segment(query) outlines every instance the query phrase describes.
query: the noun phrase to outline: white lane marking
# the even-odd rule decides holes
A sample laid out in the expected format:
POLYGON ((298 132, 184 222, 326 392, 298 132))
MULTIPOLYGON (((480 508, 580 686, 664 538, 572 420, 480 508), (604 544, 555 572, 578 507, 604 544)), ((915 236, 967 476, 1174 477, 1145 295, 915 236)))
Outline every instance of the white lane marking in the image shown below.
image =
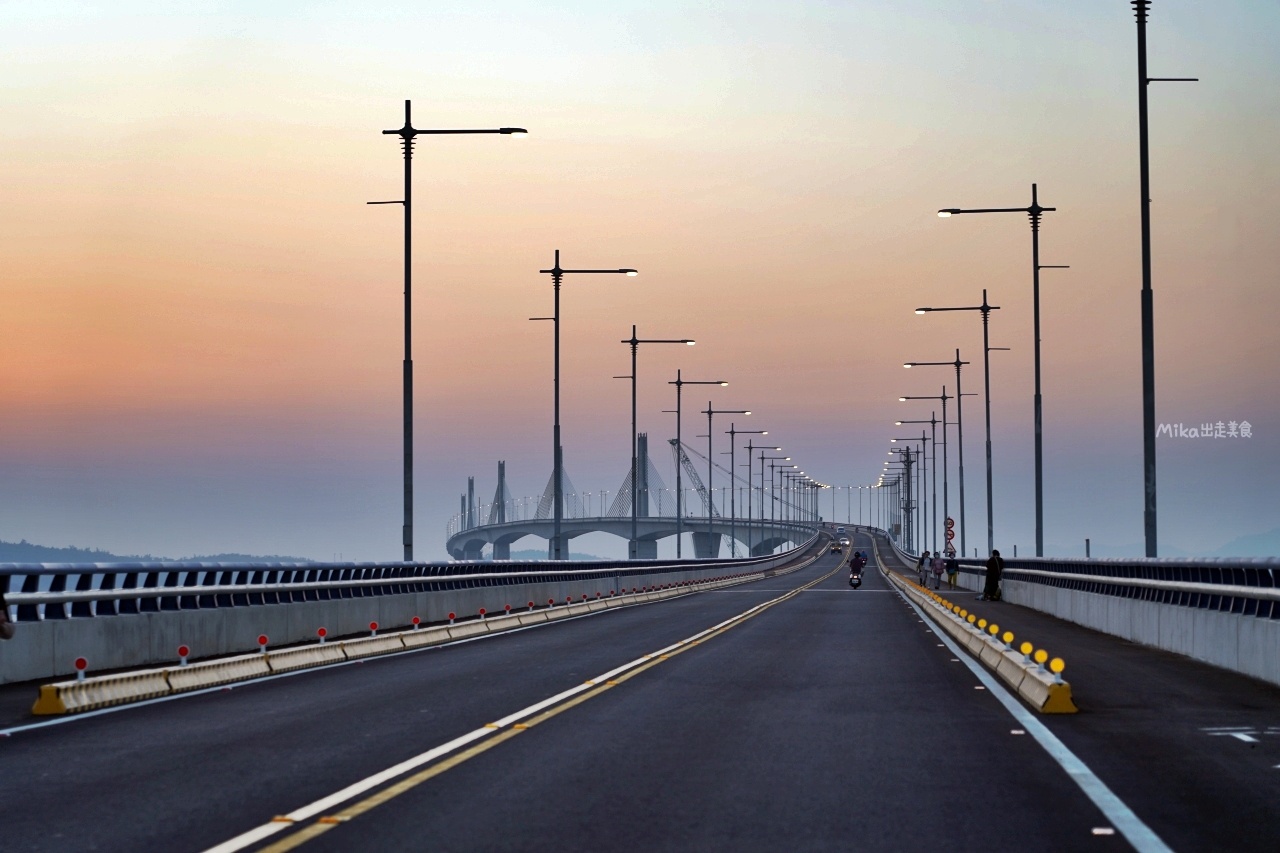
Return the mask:
MULTIPOLYGON (((1007 692, 987 671, 981 664, 962 652, 949 635, 939 632, 938 636, 963 662, 1013 716, 1038 742, 1062 768, 1139 853, 1174 853, 1081 759, 1072 752, 1016 698, 1007 692)), ((903 598, 921 617, 930 618, 927 614, 903 594, 903 598)))
POLYGON ((287 821, 273 821, 261 825, 208 849, 203 853, 236 853, 294 825, 355 797, 472 742, 496 733, 506 727, 607 681, 620 674, 643 665, 665 654, 700 640, 733 623, 739 621, 791 596, 796 590, 790 590, 786 594, 764 602, 685 639, 631 661, 576 686, 536 703, 354 783, 334 793, 286 814, 287 821))

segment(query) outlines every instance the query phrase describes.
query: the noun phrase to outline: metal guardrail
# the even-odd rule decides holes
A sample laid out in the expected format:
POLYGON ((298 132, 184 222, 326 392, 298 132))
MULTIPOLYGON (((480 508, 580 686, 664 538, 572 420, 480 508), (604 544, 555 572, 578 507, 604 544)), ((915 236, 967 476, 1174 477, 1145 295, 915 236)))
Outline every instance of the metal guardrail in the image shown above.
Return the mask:
MULTIPOLYGON (((1011 558, 1004 560, 1004 579, 1125 598, 1280 620, 1280 558, 1215 559, 1211 558, 1011 558)), ((985 563, 960 559, 960 571, 982 577, 986 574, 985 563)), ((893 545, 904 560, 914 561, 919 558, 893 545)))
POLYGON ((609 561, 573 562, 574 569, 552 561, 481 563, 115 563, 60 564, 0 563, 0 591, 20 622, 122 615, 153 612, 254 606, 439 591, 540 582, 644 576, 657 573, 747 567, 778 559, 779 554, 735 559, 695 559, 676 561, 609 561), (20 590, 10 591, 20 576, 20 590))

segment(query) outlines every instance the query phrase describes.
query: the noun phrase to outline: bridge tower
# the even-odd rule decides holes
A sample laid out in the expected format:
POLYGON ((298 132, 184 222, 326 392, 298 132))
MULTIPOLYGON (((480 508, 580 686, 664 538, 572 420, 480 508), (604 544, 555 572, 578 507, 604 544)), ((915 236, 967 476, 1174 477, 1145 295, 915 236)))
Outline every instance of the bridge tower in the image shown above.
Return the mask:
MULTIPOLYGON (((491 514, 491 523, 506 523, 508 519, 506 514, 507 492, 505 478, 505 461, 498 461, 498 484, 495 496, 494 510, 491 514)), ((502 542, 493 544, 492 560, 510 560, 510 542, 502 542)))
MULTIPOLYGON (((647 433, 639 433, 637 437, 636 494, 636 517, 646 518, 650 516, 649 467, 647 433)), ((631 550, 636 559, 657 559, 657 540, 637 540, 631 550)))

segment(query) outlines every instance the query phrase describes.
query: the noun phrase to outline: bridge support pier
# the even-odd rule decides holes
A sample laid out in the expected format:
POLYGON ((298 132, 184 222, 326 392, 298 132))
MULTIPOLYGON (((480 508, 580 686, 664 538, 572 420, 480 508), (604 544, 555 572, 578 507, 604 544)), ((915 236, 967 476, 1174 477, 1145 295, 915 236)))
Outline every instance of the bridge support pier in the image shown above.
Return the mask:
POLYGON ((695 557, 701 559, 719 557, 722 534, 714 533, 693 532, 692 536, 694 544, 695 557))
POLYGON ((497 560, 510 560, 510 542, 503 542, 493 544, 493 550, 492 559, 497 560))
POLYGON ((472 541, 464 547, 463 559, 468 560, 478 560, 482 559, 482 551, 484 543, 477 541, 472 541))
POLYGON ((657 559, 657 540, 636 540, 634 544, 635 559, 657 559))

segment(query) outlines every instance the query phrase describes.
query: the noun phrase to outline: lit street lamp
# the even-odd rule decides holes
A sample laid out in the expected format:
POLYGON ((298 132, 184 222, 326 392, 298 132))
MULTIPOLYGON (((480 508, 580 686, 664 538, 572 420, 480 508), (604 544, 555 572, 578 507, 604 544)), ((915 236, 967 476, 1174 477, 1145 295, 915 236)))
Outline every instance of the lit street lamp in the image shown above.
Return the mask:
MULTIPOLYGON (((957 386, 956 404, 957 408, 957 427, 960 515, 960 531, 961 551, 962 555, 966 548, 966 537, 963 450, 962 413, 962 398, 967 395, 961 391, 961 367, 970 363, 961 360, 958 348, 953 362, 904 362, 904 369, 919 366, 954 366, 956 372, 957 386)), ((935 398, 943 400, 944 444, 944 461, 946 457, 946 437, 945 386, 941 397, 935 398)), ((944 503, 946 493, 944 464, 944 503)), ((912 397, 904 397, 899 400, 917 399, 912 397)), ((922 399, 936 399, 932 397, 923 397, 922 399)))
POLYGON ((1065 265, 1041 265, 1039 261, 1038 237, 1041 217, 1044 212, 1056 211, 1056 208, 1039 206, 1037 196, 1037 185, 1033 183, 1031 204, 1025 208, 969 209, 950 208, 938 211, 938 216, 944 218, 954 215, 976 213, 1026 213, 1029 218, 1032 234, 1033 266, 1033 328, 1034 350, 1034 460, 1036 539, 1036 556, 1043 557, 1043 487, 1042 464, 1042 418, 1040 332, 1040 269, 1067 269, 1065 265))
MULTIPOLYGON (((731 480, 731 489, 730 493, 731 501, 730 521, 731 529, 731 557, 736 557, 736 465, 735 461, 736 439, 736 434, 768 435, 768 431, 759 430, 737 431, 735 424, 731 423, 731 429, 725 433, 731 436, 730 464, 731 480)), ((750 556, 750 530, 748 526, 748 556, 750 556)), ((748 455, 749 460, 751 448, 749 444, 748 455)))
POLYGON ((553 392, 554 401, 553 436, 553 533, 549 551, 550 559, 563 560, 562 551, 561 524, 563 516, 563 466, 560 421, 560 290, 564 274, 621 274, 633 277, 639 274, 637 270, 628 268, 612 269, 561 269, 560 264, 560 253, 558 248, 555 252, 555 262, 552 269, 538 271, 552 276, 554 297, 554 316, 529 318, 534 321, 554 321, 553 392))
MULTIPOLYGON (((712 527, 712 515, 711 508, 714 503, 714 493, 712 485, 714 463, 713 442, 713 414, 741 414, 749 416, 751 412, 747 410, 714 410, 710 401, 708 401, 708 409, 703 411, 708 417, 708 476, 707 487, 709 508, 707 520, 708 528, 708 549, 713 548, 712 527)), ((718 543, 715 553, 710 556, 718 557, 718 543)), ((731 480, 734 478, 731 470, 731 480)))
POLYGON ((677 392, 677 409, 673 411, 677 416, 677 456, 676 465, 677 537, 676 541, 677 559, 681 559, 681 549, 683 512, 682 495, 682 467, 680 459, 683 454, 681 432, 681 394, 683 385, 689 384, 702 385, 718 385, 726 388, 729 382, 721 381, 702 381, 682 380, 679 368, 677 374, 677 380, 668 383, 676 386, 677 392))
POLYGON ((637 353, 639 344, 679 344, 694 345, 696 341, 689 339, 638 339, 636 335, 636 327, 633 323, 632 335, 630 339, 625 339, 620 342, 630 346, 631 354, 631 375, 632 441, 631 480, 632 497, 631 504, 631 538, 629 546, 629 559, 637 559, 638 543, 638 482, 639 476, 637 468, 637 353))
POLYGON ((917 314, 938 311, 980 311, 982 316, 984 343, 984 370, 986 429, 986 473, 988 548, 989 553, 994 550, 993 506, 992 489, 992 458, 991 435, 989 353, 994 349, 1008 349, 989 347, 989 319, 991 310, 999 310, 999 306, 989 306, 987 299, 987 290, 983 289, 983 303, 979 306, 936 308, 925 307, 916 309, 917 314))
POLYGON ((519 136, 528 134, 525 128, 509 127, 490 129, 419 129, 412 126, 410 116, 411 101, 405 100, 405 123, 401 129, 381 131, 385 135, 401 136, 404 160, 404 187, 402 200, 367 202, 372 205, 391 204, 402 204, 404 216, 404 348, 403 371, 403 479, 404 515, 402 533, 403 555, 406 562, 413 560, 413 385, 411 335, 411 285, 412 153, 417 135, 495 134, 519 136))

